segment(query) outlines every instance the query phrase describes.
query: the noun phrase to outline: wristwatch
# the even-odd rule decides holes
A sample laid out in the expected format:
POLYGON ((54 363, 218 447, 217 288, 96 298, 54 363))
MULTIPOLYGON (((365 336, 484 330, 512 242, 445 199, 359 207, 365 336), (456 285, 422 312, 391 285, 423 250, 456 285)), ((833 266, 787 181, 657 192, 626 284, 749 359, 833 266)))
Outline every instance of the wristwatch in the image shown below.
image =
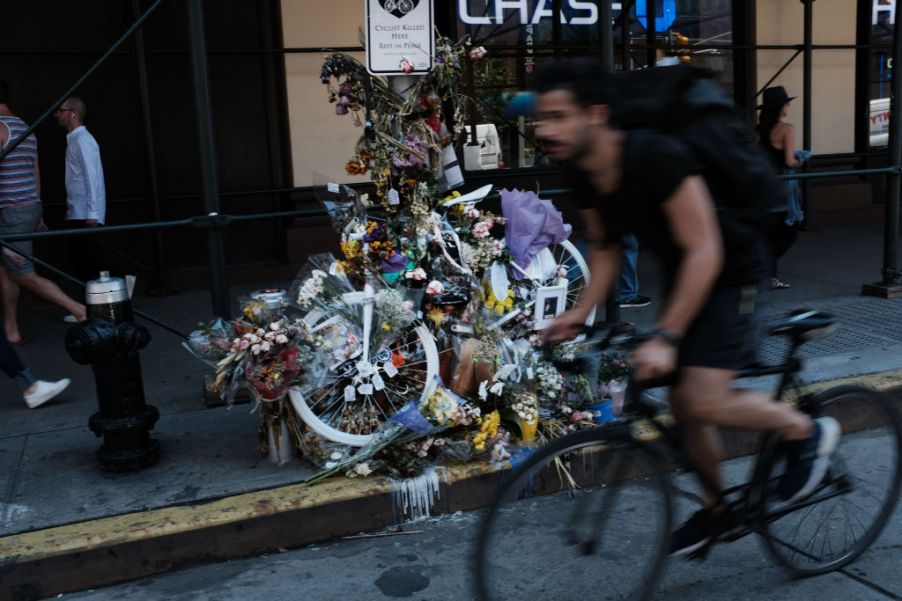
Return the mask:
POLYGON ((661 339, 675 348, 679 348, 683 338, 683 335, 674 330, 665 328, 658 328, 652 331, 652 337, 656 337, 661 339))

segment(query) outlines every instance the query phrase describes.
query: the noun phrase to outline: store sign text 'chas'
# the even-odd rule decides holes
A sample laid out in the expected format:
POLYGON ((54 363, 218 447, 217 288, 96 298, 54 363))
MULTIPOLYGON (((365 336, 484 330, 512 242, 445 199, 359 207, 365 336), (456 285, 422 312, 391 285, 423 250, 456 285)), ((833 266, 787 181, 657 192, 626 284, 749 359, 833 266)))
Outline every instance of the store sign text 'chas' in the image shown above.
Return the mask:
MULTIPOLYGON (((537 24, 543 19, 552 17, 551 0, 495 0, 493 9, 490 4, 487 11, 475 9, 471 12, 468 0, 458 0, 458 10, 461 21, 468 24, 479 25, 499 24, 513 21, 507 21, 511 16, 511 12, 518 12, 520 25, 537 24)), ((573 25, 591 25, 597 23, 598 19, 597 5, 594 1, 576 0, 563 0, 562 4, 568 6, 570 10, 561 13, 561 23, 573 25)))

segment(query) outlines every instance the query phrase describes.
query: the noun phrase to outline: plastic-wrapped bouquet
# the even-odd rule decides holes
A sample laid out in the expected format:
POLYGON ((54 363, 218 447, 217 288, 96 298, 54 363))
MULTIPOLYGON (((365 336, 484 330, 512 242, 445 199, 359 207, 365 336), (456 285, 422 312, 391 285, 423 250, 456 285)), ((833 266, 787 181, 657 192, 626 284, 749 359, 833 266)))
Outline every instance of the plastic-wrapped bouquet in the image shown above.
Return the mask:
POLYGON ((218 319, 191 334, 185 346, 196 356, 215 367, 216 375, 213 386, 225 398, 231 402, 238 387, 245 385, 254 393, 258 401, 268 402, 281 399, 306 365, 310 364, 315 354, 317 342, 302 322, 281 317, 273 321, 250 321, 245 318, 248 312, 242 311, 242 318, 229 322, 218 319))
POLYGON ((612 381, 626 380, 632 374, 632 368, 625 354, 613 352, 603 352, 601 356, 599 364, 598 381, 601 383, 606 383, 612 381))
POLYGON ((323 308, 331 308, 337 304, 341 304, 343 295, 354 290, 334 256, 329 253, 324 253, 310 257, 298 273, 289 293, 290 300, 303 311, 308 311, 316 307, 323 308))
POLYGON ((612 399, 613 414, 621 414, 628 380, 632 372, 632 367, 625 355, 621 353, 602 353, 599 365, 598 382, 599 386, 598 391, 599 396, 612 399))

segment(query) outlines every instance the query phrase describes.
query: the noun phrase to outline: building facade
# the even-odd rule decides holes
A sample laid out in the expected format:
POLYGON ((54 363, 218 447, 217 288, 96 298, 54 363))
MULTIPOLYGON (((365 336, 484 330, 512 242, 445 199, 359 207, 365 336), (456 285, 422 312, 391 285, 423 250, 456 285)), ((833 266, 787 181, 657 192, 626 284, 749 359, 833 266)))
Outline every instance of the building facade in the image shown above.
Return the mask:
MULTIPOLYGON (((479 107, 475 138, 481 150, 465 162, 467 186, 485 183, 547 189, 561 183, 556 170, 536 152, 530 117, 520 108, 537 64, 559 57, 600 55, 602 41, 613 35, 615 69, 639 69, 666 55, 717 71, 749 121, 754 119, 756 95, 766 84, 783 86, 795 97, 789 117, 816 156, 814 170, 878 166, 885 163, 894 0, 433 0, 437 31, 456 39, 467 35, 490 52, 474 69, 472 94, 479 107), (807 3, 812 15, 810 131, 804 131, 804 17, 807 3), (599 2, 611 1, 613 26, 602 22, 599 2)), ((300 1, 296 0, 208 0, 205 4, 218 175, 224 214, 259 213, 316 205, 316 189, 327 181, 365 183, 343 171, 361 131, 350 119, 337 116, 318 77, 323 55, 329 49, 341 49, 361 58, 365 0, 300 1)), ((137 45, 130 40, 77 90, 89 104, 88 126, 100 143, 107 179, 111 224, 201 215, 195 121, 190 75, 187 18, 184 2, 162 4, 145 25, 147 98, 141 98, 137 45), (151 210, 156 187, 159 211, 151 210)), ((14 87, 14 110, 28 121, 36 119, 120 35, 150 0, 72 3, 46 16, 38 4, 5 3, 0 11, 6 29, 0 47, 3 58, 0 76, 14 87)), ((330 246, 333 235, 324 221, 282 221, 245 223, 228 230, 228 261, 235 271, 247 264, 249 275, 261 275, 259 265, 285 266, 318 248, 330 246)), ((844 219, 876 217, 883 199, 883 179, 857 177, 810 184, 809 209, 827 219, 833 212, 844 219)), ((62 161, 65 134, 51 120, 38 127, 45 203, 52 223, 64 203, 62 161)), ((206 264, 203 237, 165 233, 166 269, 186 273, 185 283, 206 264)), ((159 271, 149 233, 137 244, 134 236, 109 237, 110 247, 147 271, 159 271)), ((40 251, 65 263, 64 244, 41 242, 40 251)))

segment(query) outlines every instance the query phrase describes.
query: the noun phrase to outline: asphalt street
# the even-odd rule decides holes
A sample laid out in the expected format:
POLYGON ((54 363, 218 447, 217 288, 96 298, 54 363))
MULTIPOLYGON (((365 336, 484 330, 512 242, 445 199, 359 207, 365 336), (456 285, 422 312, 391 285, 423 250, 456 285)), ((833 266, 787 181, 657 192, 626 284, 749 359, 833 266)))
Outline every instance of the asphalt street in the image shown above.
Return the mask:
MULTIPOLYGON (((399 532, 391 531, 263 556, 192 568, 109 588, 61 596, 79 601, 231 601, 264 599, 347 600, 413 599, 418 601, 471 600, 471 558, 483 511, 428 519, 403 525, 399 532)), ((807 579, 794 579, 771 559, 755 535, 715 548, 705 562, 670 560, 654 598, 672 601, 740 601, 766 599, 774 601, 806 600, 865 601, 902 600, 902 511, 895 511, 881 537, 861 559, 841 571, 807 579)), ((632 557, 617 559, 613 568, 603 553, 597 567, 589 564, 569 575, 562 586, 542 595, 514 596, 519 599, 588 599, 572 593, 584 581, 597 582, 598 599, 606 598, 607 584, 626 579, 632 557)), ((541 542, 541 536, 525 529, 514 534, 522 543, 513 562, 534 568, 509 571, 512 589, 536 571, 553 572, 561 559, 541 542)), ((874 458, 884 447, 886 439, 863 438, 853 446, 844 443, 842 456, 849 465, 864 466, 856 471, 856 480, 871 493, 883 466, 874 458)), ((695 509, 695 485, 690 475, 680 475, 674 479, 678 521, 695 509)), ((727 485, 741 482, 750 468, 749 458, 725 463, 727 485)), ((651 519, 649 505, 640 500, 635 503, 635 520, 651 519)), ((568 501, 558 498, 543 508, 551 514, 568 501)))

